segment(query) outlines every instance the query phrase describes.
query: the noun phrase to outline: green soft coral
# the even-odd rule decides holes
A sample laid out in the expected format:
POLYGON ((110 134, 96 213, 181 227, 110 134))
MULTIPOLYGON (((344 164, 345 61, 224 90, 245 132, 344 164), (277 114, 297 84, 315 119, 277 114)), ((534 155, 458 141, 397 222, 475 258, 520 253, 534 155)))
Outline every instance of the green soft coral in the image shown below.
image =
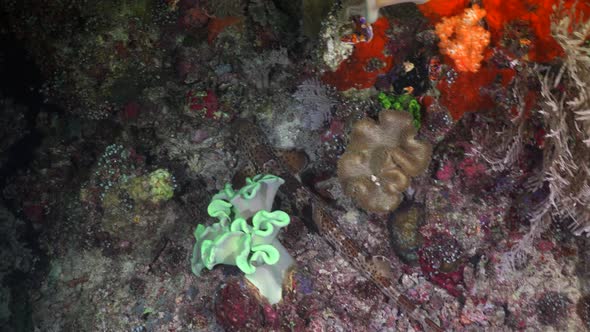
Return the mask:
POLYGON ((413 119, 412 123, 416 129, 420 129, 422 120, 421 113, 421 106, 415 97, 409 94, 397 95, 389 95, 381 91, 378 96, 377 95, 378 100, 384 109, 390 109, 398 111, 406 111, 411 114, 413 119))
POLYGON ((219 264, 235 265, 245 274, 247 279, 257 287, 262 295, 268 299, 271 304, 279 302, 282 297, 282 284, 288 270, 293 265, 293 260, 277 238, 279 230, 290 223, 290 218, 285 212, 278 210, 271 212, 273 202, 279 186, 285 182, 281 178, 271 175, 259 175, 247 180, 247 185, 236 192, 229 184, 214 197, 208 207, 208 214, 219 221, 210 226, 198 225, 194 233, 196 240, 191 261, 192 272, 199 276, 204 268, 210 269, 219 264))
POLYGON ((212 200, 223 200, 232 203, 232 212, 236 214, 236 217, 240 217, 247 219, 253 216, 257 211, 264 210, 271 211, 273 202, 279 187, 284 183, 284 180, 276 176, 268 174, 260 174, 246 180, 246 185, 237 191, 232 188, 231 184, 226 184, 223 190, 213 196, 212 200))

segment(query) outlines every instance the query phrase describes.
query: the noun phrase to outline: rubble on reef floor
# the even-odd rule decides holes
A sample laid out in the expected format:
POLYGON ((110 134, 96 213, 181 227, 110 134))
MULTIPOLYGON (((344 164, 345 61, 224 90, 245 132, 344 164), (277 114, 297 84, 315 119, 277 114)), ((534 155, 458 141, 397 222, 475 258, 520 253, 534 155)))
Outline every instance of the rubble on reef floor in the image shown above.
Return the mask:
MULTIPOLYGON (((207 205, 227 183, 241 188, 251 169, 242 145, 253 142, 236 131, 237 119, 249 119, 258 126, 280 159, 281 167, 290 171, 310 191, 291 195, 305 200, 310 193, 322 201, 339 228, 364 251, 390 265, 396 289, 447 331, 580 331, 590 327, 590 242, 582 233, 590 227, 581 219, 573 226, 569 216, 548 212, 555 197, 575 197, 559 206, 576 206, 590 197, 587 163, 562 170, 572 182, 553 187, 543 167, 550 145, 554 163, 560 155, 590 156, 589 89, 577 83, 576 73, 590 73, 590 25, 563 17, 578 2, 558 0, 527 7, 528 1, 473 1, 483 19, 469 23, 489 37, 480 54, 472 55, 468 73, 441 50, 435 26, 449 17, 461 17, 471 1, 432 0, 423 4, 405 3, 380 9, 380 17, 363 31, 372 33, 370 40, 348 42, 358 31, 346 13, 364 1, 279 1, 107 0, 94 3, 64 0, 45 2, 7 0, 0 7, 0 36, 30 54, 25 61, 0 48, 0 70, 8 80, 23 81, 21 67, 38 67, 41 83, 30 89, 26 98, 0 93, 0 325, 1 331, 420 331, 426 328, 408 318, 406 308, 387 295, 308 222, 318 210, 298 212, 279 192, 274 208, 287 212, 292 221, 276 236, 296 262, 284 281, 281 301, 271 306, 236 266, 220 264, 197 275, 190 272, 195 228, 214 224, 207 205), (392 120, 386 137, 375 137, 375 130, 365 130, 362 142, 351 142, 352 129, 385 116, 385 112, 405 112, 406 127, 392 120), (369 199, 367 187, 386 191, 400 201, 386 210, 365 211, 357 198, 369 199), (351 145, 357 150, 346 173, 355 187, 337 176, 338 161, 351 145), (569 127, 574 139, 555 142, 560 118, 569 127), (549 222, 535 224, 531 217, 545 203, 549 222), (419 161, 410 151, 428 145, 419 161), (400 140, 413 149, 398 149, 400 140), (563 32, 554 40, 550 31, 563 32), (382 182, 383 176, 399 181, 382 182), (574 51, 559 48, 571 44, 574 51)), ((470 42, 466 30, 461 40, 445 40, 451 50, 470 42)), ((590 13, 587 3, 580 3, 578 11, 590 13)))

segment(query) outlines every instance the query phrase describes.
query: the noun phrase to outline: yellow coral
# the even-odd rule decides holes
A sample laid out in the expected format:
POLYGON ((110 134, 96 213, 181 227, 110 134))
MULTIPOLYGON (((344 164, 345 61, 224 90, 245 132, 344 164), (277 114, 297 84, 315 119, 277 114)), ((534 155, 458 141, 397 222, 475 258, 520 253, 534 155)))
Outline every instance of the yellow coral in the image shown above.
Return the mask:
POLYGON ((456 69, 460 71, 478 72, 484 57, 483 52, 490 42, 490 33, 484 28, 477 24, 486 15, 486 11, 475 4, 473 7, 465 10, 463 14, 447 18, 443 18, 442 22, 436 24, 435 31, 440 40, 439 46, 441 53, 447 55, 454 60, 456 69))
POLYGON ((410 183, 410 177, 416 176, 423 172, 428 166, 432 151, 430 144, 414 139, 417 132, 412 123, 413 118, 409 113, 398 111, 388 111, 379 112, 379 124, 368 118, 358 121, 353 126, 350 142, 346 151, 338 161, 338 176, 346 193, 354 199, 360 207, 370 212, 385 213, 396 209, 402 200, 402 192, 407 189, 410 183))

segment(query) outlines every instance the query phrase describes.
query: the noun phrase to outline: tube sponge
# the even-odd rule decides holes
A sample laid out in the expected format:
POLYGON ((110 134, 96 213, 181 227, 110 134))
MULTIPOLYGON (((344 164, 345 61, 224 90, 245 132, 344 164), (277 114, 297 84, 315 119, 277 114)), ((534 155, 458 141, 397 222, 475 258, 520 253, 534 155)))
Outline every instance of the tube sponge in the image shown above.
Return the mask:
POLYGON ((246 186, 235 192, 231 186, 227 184, 224 189, 214 196, 208 207, 208 214, 219 221, 208 227, 199 224, 194 232, 196 240, 191 261, 191 267, 194 274, 199 275, 204 268, 211 269, 218 264, 236 265, 244 274, 247 278, 272 305, 281 300, 283 280, 294 261, 287 251, 277 239, 278 231, 290 223, 290 218, 285 212, 278 210, 270 212, 274 198, 280 185, 285 182, 281 178, 271 175, 259 175, 251 179, 248 177, 246 186))

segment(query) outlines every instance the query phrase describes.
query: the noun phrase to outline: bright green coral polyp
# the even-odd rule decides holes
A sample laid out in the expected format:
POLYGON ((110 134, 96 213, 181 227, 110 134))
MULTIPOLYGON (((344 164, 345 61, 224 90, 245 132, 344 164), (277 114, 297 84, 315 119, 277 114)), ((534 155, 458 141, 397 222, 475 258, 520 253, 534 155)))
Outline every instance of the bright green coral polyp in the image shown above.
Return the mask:
MULTIPOLYGON (((279 229, 288 225, 291 218, 284 212, 279 210, 272 212, 261 210, 252 217, 252 225, 242 218, 234 219, 229 226, 225 226, 220 222, 208 227, 199 224, 193 233, 197 241, 193 251, 192 269, 195 274, 200 275, 201 270, 205 267, 211 269, 218 264, 231 264, 235 259, 235 264, 246 274, 255 273, 257 264, 261 263, 272 265, 278 263, 280 253, 273 245, 279 229)), ((215 211, 215 215, 223 215, 223 212, 215 211)), ((218 204, 219 202, 214 201, 209 205, 218 204)))
POLYGON ((150 189, 150 194, 152 202, 166 201, 173 197, 174 191, 173 178, 170 172, 164 169, 157 169, 157 170, 149 174, 148 180, 150 189))
POLYGON ((293 264, 293 260, 277 238, 279 230, 290 223, 290 218, 285 212, 278 210, 272 212, 272 203, 279 187, 285 182, 280 178, 273 175, 259 175, 247 180, 247 184, 237 192, 228 184, 217 194, 213 198, 207 209, 210 216, 216 218, 217 222, 210 226, 197 225, 194 234, 196 240, 191 261, 191 267, 194 274, 200 275, 204 268, 211 269, 218 264, 227 264, 237 266, 268 300, 272 303, 277 303, 282 297, 282 282, 289 267, 293 264))

